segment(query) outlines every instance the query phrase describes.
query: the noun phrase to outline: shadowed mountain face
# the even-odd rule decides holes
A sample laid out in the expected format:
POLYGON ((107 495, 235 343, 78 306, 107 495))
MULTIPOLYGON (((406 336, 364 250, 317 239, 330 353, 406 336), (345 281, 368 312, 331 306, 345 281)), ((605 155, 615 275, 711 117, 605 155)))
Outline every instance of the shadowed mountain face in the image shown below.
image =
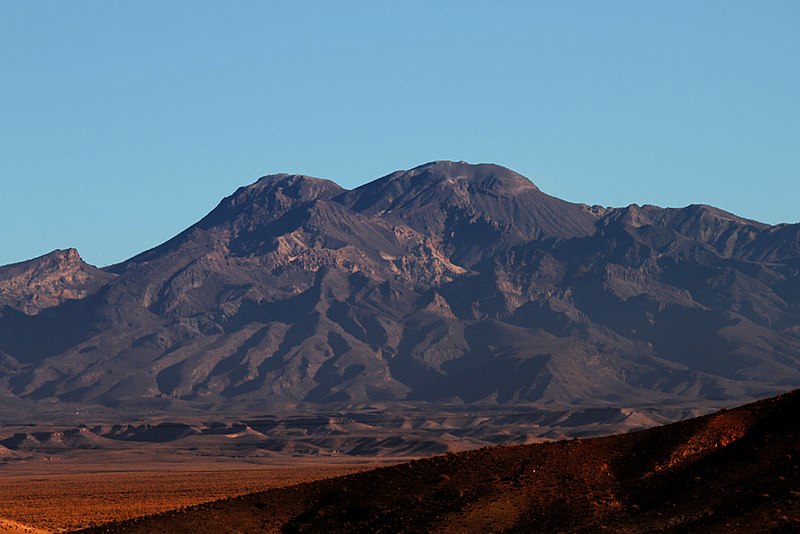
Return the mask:
POLYGON ((770 227, 706 206, 601 208, 569 203, 547 195, 525 178, 500 166, 436 161, 408 171, 397 172, 348 192, 327 180, 294 175, 269 176, 235 192, 198 223, 162 245, 102 271, 83 264, 72 250, 0 269, 0 389, 9 397, 103 404, 114 407, 198 403, 210 408, 288 403, 374 405, 389 402, 452 404, 624 405, 712 400, 734 403, 800 385, 800 224, 770 227))
POLYGON ((800 525, 800 397, 798 391, 732 410, 639 432, 594 439, 562 441, 554 443, 487 448, 431 458, 352 475, 258 493, 88 530, 92 532, 216 532, 236 526, 239 532, 522 532, 596 532, 606 529, 617 532, 798 532, 800 525))

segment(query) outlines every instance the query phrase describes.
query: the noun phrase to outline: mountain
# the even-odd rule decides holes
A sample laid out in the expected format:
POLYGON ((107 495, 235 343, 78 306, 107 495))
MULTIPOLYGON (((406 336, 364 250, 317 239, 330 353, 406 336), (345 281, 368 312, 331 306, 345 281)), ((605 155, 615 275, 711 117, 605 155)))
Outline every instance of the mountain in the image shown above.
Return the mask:
POLYGON ((458 264, 469 267, 481 260, 492 256, 494 252, 527 241, 555 237, 567 238, 594 234, 598 211, 585 206, 569 203, 544 194, 528 179, 508 169, 495 165, 470 165, 466 163, 438 161, 407 171, 396 172, 342 195, 338 200, 355 211, 395 223, 406 225, 427 235, 437 236, 444 252, 458 264))
POLYGON ((17 400, 104 406, 120 409, 272 411, 337 407, 532 405, 551 408, 735 404, 800 386, 800 225, 767 226, 709 206, 600 208, 566 202, 543 193, 525 177, 497 165, 435 162, 407 171, 398 171, 348 192, 331 181, 297 175, 269 175, 227 197, 205 218, 165 243, 102 271, 84 264, 72 250, 0 269, 0 395, 17 400))
POLYGON ((633 433, 586 440, 573 440, 542 444, 493 447, 425 459, 361 473, 257 493, 91 529, 86 532, 215 532, 234 529, 243 532, 596 532, 606 529, 618 532, 797 532, 800 527, 800 392, 796 392, 732 410, 633 433))
POLYGON ((0 309, 7 307, 33 316, 44 309, 59 305, 68 300, 82 299, 96 291, 114 278, 113 274, 96 268, 84 262, 75 249, 55 250, 43 256, 27 261, 0 267, 0 309))

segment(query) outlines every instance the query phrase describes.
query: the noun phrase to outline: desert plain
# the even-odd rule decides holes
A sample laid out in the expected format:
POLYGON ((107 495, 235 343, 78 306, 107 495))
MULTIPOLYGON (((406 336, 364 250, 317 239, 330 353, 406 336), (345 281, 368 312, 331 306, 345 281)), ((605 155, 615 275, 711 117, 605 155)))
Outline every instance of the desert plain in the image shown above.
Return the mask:
POLYGON ((64 457, 39 458, 0 465, 0 533, 41 533, 64 532, 157 513, 255 492, 353 473, 398 461, 390 458, 318 458, 278 457, 255 459, 218 459, 186 458, 164 452, 142 450, 95 454, 91 451, 75 451, 64 457))

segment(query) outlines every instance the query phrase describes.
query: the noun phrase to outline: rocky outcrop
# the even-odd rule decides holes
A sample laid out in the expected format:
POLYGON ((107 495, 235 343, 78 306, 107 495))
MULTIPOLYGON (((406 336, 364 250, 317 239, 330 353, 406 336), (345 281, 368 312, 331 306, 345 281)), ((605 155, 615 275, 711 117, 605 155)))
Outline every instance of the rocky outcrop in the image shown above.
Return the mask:
POLYGON ((43 256, 24 262, 0 267, 0 307, 7 306, 26 314, 33 315, 44 309, 59 305, 67 300, 83 299, 113 279, 114 275, 96 268, 84 262, 75 249, 55 250, 43 256))

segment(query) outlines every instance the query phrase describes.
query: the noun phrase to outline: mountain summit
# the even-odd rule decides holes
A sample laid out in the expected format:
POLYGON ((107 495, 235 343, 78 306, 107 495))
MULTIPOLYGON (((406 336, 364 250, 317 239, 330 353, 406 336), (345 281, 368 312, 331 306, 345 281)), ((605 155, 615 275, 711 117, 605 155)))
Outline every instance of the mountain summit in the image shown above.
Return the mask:
POLYGON ((590 235, 594 230, 595 215, 586 206, 565 202, 545 194, 526 178, 504 167, 489 164, 471 165, 463 163, 437 161, 406 171, 396 172, 340 196, 337 200, 358 212, 405 224, 417 230, 442 237, 443 245, 454 258, 467 264, 471 264, 492 254, 496 250, 528 240, 549 237, 572 237, 590 235))
POLYGON ((731 405, 800 385, 800 225, 767 226, 708 206, 599 208, 567 202, 545 194, 523 176, 501 166, 437 161, 388 175, 348 192, 329 180, 286 174, 267 176, 227 197, 208 215, 170 241, 103 271, 86 265, 72 251, 0 268, 0 389, 14 397, 115 406, 197 404, 207 407, 264 406, 286 403, 369 405, 378 403, 571 406, 730 401, 731 405))

